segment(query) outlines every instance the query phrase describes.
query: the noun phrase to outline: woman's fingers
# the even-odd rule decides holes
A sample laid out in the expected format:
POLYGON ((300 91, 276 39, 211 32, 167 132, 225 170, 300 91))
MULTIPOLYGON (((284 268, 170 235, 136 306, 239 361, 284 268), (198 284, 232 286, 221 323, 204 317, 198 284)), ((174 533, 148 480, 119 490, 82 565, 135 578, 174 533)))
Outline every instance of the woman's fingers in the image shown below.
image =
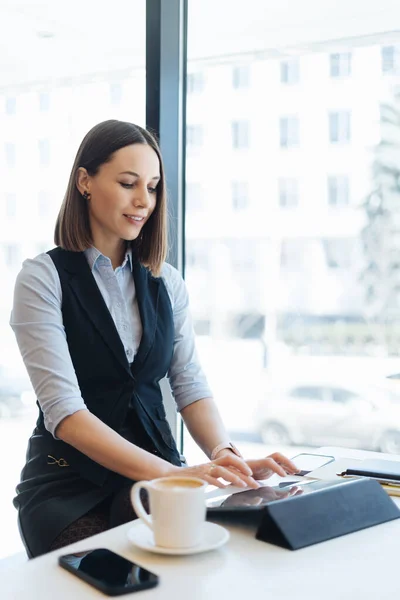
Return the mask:
POLYGON ((218 487, 223 489, 224 488, 228 486, 217 479, 210 475, 205 475, 207 474, 201 476, 202 479, 211 485, 218 487))
POLYGON ((272 454, 268 457, 273 459, 279 464, 288 472, 292 474, 297 473, 299 470, 296 466, 292 461, 282 454, 278 452, 272 454))
POLYGON ((225 467, 233 467, 245 475, 250 476, 252 475, 252 471, 248 464, 242 459, 236 455, 231 453, 215 460, 213 464, 221 465, 225 467))
POLYGON ((208 474, 211 475, 215 478, 221 478, 230 483, 237 486, 245 488, 246 487, 258 488, 259 484, 251 477, 247 476, 240 472, 235 468, 227 468, 221 465, 216 465, 214 462, 214 466, 210 470, 208 474))

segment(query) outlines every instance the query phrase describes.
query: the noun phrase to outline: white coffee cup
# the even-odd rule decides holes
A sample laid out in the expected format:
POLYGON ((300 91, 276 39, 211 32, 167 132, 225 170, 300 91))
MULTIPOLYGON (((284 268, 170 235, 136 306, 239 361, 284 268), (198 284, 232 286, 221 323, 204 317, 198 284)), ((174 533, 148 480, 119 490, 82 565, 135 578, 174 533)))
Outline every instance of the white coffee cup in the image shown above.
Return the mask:
POLYGON ((139 518, 153 531, 155 544, 167 548, 188 548, 201 544, 206 514, 206 509, 204 492, 207 485, 203 480, 194 477, 176 476, 159 478, 151 481, 140 481, 133 485, 131 492, 131 500, 135 511, 139 518), (140 490, 145 488, 148 492, 151 517, 145 511, 140 498, 140 490))

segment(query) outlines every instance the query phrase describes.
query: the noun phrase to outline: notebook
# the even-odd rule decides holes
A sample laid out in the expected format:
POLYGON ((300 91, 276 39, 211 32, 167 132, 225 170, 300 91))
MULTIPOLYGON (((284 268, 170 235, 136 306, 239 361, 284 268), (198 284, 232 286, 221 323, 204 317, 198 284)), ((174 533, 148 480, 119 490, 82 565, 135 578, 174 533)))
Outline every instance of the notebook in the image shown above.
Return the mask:
POLYGON ((360 462, 360 463, 347 468, 342 474, 348 476, 360 476, 369 477, 377 479, 383 479, 387 481, 400 482, 400 461, 390 461, 378 459, 368 459, 360 462))

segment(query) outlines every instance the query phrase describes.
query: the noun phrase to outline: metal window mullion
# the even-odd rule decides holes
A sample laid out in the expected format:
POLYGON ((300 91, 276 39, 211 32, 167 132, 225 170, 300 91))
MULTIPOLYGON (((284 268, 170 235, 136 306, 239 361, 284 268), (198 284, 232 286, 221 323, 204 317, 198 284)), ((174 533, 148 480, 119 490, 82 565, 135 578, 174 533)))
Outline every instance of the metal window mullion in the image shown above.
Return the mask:
MULTIPOLYGON (((184 274, 184 222, 185 200, 185 157, 186 113, 187 19, 187 0, 146 0, 146 128, 152 131, 157 136, 163 157, 168 190, 169 232, 169 249, 167 261, 184 274)), ((176 434, 178 430, 178 421, 172 397, 164 398, 168 418, 172 431, 176 434)))

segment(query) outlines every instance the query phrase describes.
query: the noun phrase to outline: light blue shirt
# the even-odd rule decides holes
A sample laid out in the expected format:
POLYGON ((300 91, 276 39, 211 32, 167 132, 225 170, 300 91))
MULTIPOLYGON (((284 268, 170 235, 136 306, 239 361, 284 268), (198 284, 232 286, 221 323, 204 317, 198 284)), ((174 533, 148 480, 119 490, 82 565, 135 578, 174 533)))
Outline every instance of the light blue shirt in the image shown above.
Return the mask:
MULTIPOLYGON (((64 418, 80 410, 87 409, 81 394, 68 347, 62 316, 62 290, 57 270, 49 254, 43 253, 33 259, 26 260, 16 280, 10 324, 15 334, 19 348, 44 416, 45 426, 54 437, 58 425, 64 418)), ((172 391, 179 411, 195 401, 212 395, 198 360, 195 345, 195 338, 188 304, 188 292, 179 271, 165 262, 161 272, 172 306, 175 334, 173 355, 168 375, 172 391)), ((142 330, 132 269, 132 257, 128 251, 122 265, 114 270, 110 260, 93 247, 84 252, 95 280, 113 319, 124 346, 129 362, 133 361, 141 340, 142 330)))

